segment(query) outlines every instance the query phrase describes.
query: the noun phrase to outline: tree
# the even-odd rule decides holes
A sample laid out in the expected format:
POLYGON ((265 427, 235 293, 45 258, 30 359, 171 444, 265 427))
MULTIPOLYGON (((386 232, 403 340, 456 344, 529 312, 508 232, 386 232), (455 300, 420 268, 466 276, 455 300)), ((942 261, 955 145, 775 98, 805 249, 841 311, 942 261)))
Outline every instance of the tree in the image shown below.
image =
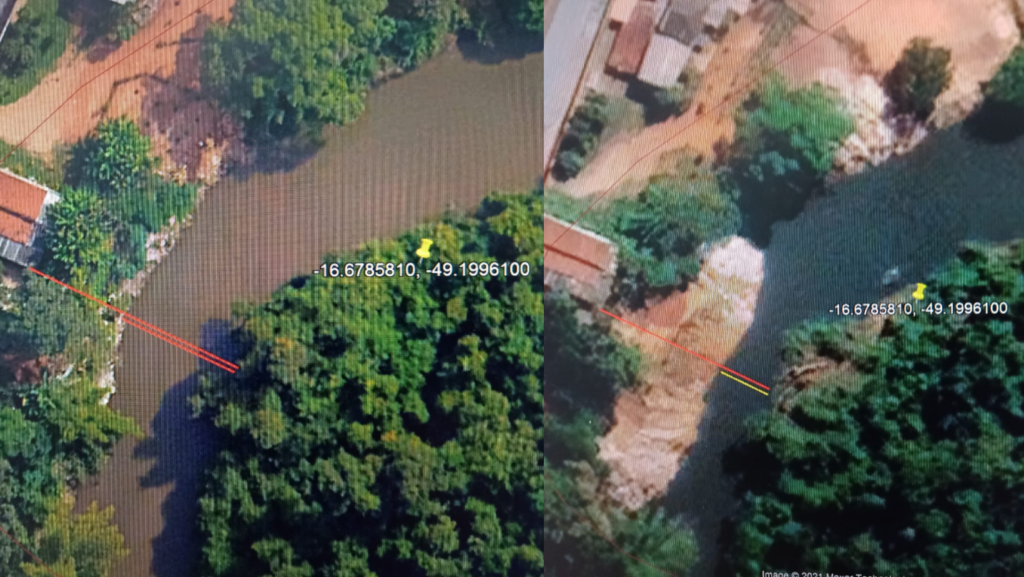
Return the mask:
POLYGON ((152 145, 150 139, 141 133, 137 125, 125 116, 102 122, 90 136, 76 145, 73 151, 71 179, 75 185, 92 188, 105 197, 117 197, 139 189, 149 177, 156 164, 156 159, 151 156, 152 145))
POLYGON ((542 535, 543 358, 542 209, 540 196, 496 194, 484 201, 475 217, 450 216, 391 240, 375 242, 347 254, 328 256, 328 262, 419 262, 414 253, 423 237, 435 240, 431 262, 525 262, 531 265, 531 276, 375 276, 368 278, 301 278, 279 289, 266 304, 237 307, 238 341, 245 351, 235 376, 208 375, 194 401, 197 410, 232 439, 208 472, 201 502, 204 555, 200 576, 309 575, 540 576, 543 570, 542 535))
POLYGON ((385 0, 299 0, 288 2, 273 0, 244 0, 233 5, 230 23, 211 26, 203 40, 201 77, 204 88, 246 125, 250 139, 293 136, 301 132, 314 133, 324 124, 345 124, 362 114, 365 91, 378 70, 378 58, 382 47, 395 32, 394 20, 382 14, 387 4, 385 0))
POLYGON ((16 21, 11 22, 0 45, 0 76, 4 76, 0 88, 0 105, 14 102, 26 94, 49 72, 53 69, 58 59, 64 52, 72 27, 60 14, 60 0, 29 0, 18 12, 16 21))
POLYGON ((525 31, 533 33, 542 33, 544 24, 544 5, 543 0, 518 0, 517 2, 508 2, 513 8, 513 20, 519 28, 525 31))
POLYGON ((985 96, 990 101, 1011 106, 1017 109, 1018 113, 1024 110, 1024 45, 1018 45, 1002 65, 994 77, 985 87, 985 96))
MULTIPOLYGON (((667 516, 663 509, 645 508, 631 515, 617 511, 613 518, 613 524, 617 537, 616 544, 633 555, 645 561, 645 563, 630 562, 625 564, 623 575, 627 577, 656 577, 665 575, 665 571, 677 575, 684 575, 697 561, 698 551, 692 530, 684 526, 680 518, 667 516)), ((615 557, 618 562, 622 563, 622 554, 613 549, 604 548, 607 557, 615 557)))
POLYGON ((640 83, 630 88, 629 97, 639 102, 643 107, 644 119, 646 124, 650 125, 663 122, 673 117, 678 117, 684 114, 691 106, 696 88, 699 86, 699 75, 686 72, 683 80, 668 87, 658 87, 640 83))
MULTIPOLYGON (((83 303, 80 297, 48 280, 31 273, 26 273, 24 281, 15 296, 15 301, 18 307, 18 319, 14 328, 42 355, 57 355, 68 349, 81 350, 95 345, 104 338, 95 309, 83 303)), ((79 358, 77 353, 68 356, 79 358)))
POLYGON ((949 265, 926 281, 936 302, 1006 302, 1009 315, 954 315, 922 314, 890 318, 869 349, 862 344, 848 353, 857 359, 855 379, 846 379, 845 386, 813 385, 796 395, 789 409, 778 408, 750 423, 746 438, 733 456, 744 511, 736 518, 736 534, 727 555, 731 572, 772 571, 798 565, 831 567, 830 571, 913 575, 936 574, 1018 574, 1024 571, 1024 505, 1018 497, 1023 487, 1019 455, 1024 443, 1021 403, 1024 380, 1017 369, 1024 361, 1024 341, 1014 328, 1024 308, 1024 285, 1019 281, 1024 265, 1024 247, 1019 243, 1002 248, 968 247, 949 265))
POLYGON ((904 50, 900 59, 895 66, 886 76, 884 83, 886 90, 893 102, 896 112, 900 114, 910 114, 922 121, 927 120, 934 111, 936 98, 949 86, 952 76, 950 68, 951 54, 949 48, 933 47, 930 39, 922 38, 913 38, 904 50))
POLYGON ((994 77, 983 88, 985 99, 981 107, 968 120, 967 127, 972 134, 993 142, 1008 142, 1024 134, 1024 45, 1018 45, 1002 65, 994 77))
POLYGON ((400 67, 409 68, 417 66, 437 53, 443 46, 446 35, 456 29, 463 16, 463 11, 456 0, 394 0, 387 3, 386 15, 394 19, 395 33, 387 42, 384 52, 394 58, 400 67))
POLYGON ((854 121, 833 92, 818 84, 806 88, 789 90, 780 75, 774 74, 761 87, 737 112, 736 138, 731 163, 732 173, 741 193, 741 207, 747 215, 753 238, 766 242, 770 234, 770 227, 776 220, 793 218, 799 213, 812 193, 821 188, 824 177, 831 170, 836 152, 841 144, 854 131, 854 121))
POLYGON ((669 573, 684 575, 696 560, 697 552, 693 533, 677 518, 649 506, 635 512, 627 512, 599 497, 599 488, 607 479, 609 469, 598 456, 597 439, 607 431, 616 393, 634 384, 639 365, 638 352, 619 343, 598 327, 577 321, 577 308, 567 296, 558 293, 545 296, 545 374, 544 457, 546 497, 544 513, 545 571, 546 577, 566 577, 589 574, 652 577, 669 573), (661 571, 626 557, 606 542, 602 535, 610 537, 619 548, 658 567, 661 571))
MULTIPOLYGON (((657 290, 683 286, 699 273, 700 258, 697 252, 701 246, 734 234, 739 227, 740 213, 733 199, 719 192, 714 181, 694 183, 676 180, 653 181, 637 198, 620 198, 613 201, 608 209, 613 216, 612 228, 616 237, 622 240, 620 251, 623 274, 639 286, 657 290)), ((631 301, 643 301, 644 294, 620 294, 631 301)))
POLYGON ((10 28, 4 39, 5 41, 0 47, 0 73, 10 77, 15 77, 27 72, 39 56, 38 46, 45 32, 37 23, 36 27, 28 23, 17 24, 10 28))
POLYGON ((95 274, 109 263, 113 246, 110 221, 101 198, 91 190, 77 189, 67 189, 60 201, 47 209, 48 222, 43 242, 53 272, 62 279, 69 280, 78 287, 83 287, 95 274))
POLYGON ((555 167, 556 175, 562 180, 574 177, 580 172, 591 154, 596 150, 601 135, 609 119, 609 102, 603 94, 592 93, 587 95, 583 102, 574 112, 567 125, 565 133, 560 144, 555 167))
POLYGON ((116 412, 102 401, 107 392, 80 373, 63 380, 46 378, 43 384, 29 393, 24 403, 26 414, 43 425, 54 442, 55 456, 72 471, 73 478, 81 478, 98 472, 103 461, 116 442, 126 435, 141 437, 142 433, 132 419, 116 412))
POLYGON ((95 502, 81 515, 73 514, 74 499, 70 494, 57 501, 53 510, 44 523, 42 529, 36 536, 35 552, 49 569, 33 561, 23 562, 21 568, 26 577, 51 577, 54 573, 67 577, 106 577, 117 561, 128 555, 129 551, 124 545, 124 538, 112 523, 113 507, 100 510, 95 502))
POLYGON ((640 355, 636 349, 624 346, 608 334, 607 330, 592 324, 583 324, 577 319, 578 308, 569 297, 561 293, 552 293, 544 299, 545 356, 546 360, 545 380, 557 385, 544 390, 550 393, 546 404, 550 407, 564 407, 566 413, 575 413, 582 409, 602 414, 610 409, 617 394, 632 387, 635 383, 640 367, 640 355))

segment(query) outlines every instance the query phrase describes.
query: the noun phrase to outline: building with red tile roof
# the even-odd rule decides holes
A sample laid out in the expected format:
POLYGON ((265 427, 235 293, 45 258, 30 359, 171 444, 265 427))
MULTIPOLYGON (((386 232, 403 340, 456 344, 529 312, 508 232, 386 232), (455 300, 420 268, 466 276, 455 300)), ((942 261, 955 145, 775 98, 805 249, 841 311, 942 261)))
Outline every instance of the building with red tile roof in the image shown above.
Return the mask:
POLYGON ((617 246, 606 238, 545 214, 544 225, 544 244, 545 248, 544 279, 545 291, 558 289, 566 291, 578 300, 593 307, 603 306, 610 295, 617 264, 617 246))
POLYGON ((42 227, 46 207, 58 201, 59 197, 56 193, 37 183, 0 168, 0 257, 23 266, 30 264, 37 252, 33 246, 42 227))

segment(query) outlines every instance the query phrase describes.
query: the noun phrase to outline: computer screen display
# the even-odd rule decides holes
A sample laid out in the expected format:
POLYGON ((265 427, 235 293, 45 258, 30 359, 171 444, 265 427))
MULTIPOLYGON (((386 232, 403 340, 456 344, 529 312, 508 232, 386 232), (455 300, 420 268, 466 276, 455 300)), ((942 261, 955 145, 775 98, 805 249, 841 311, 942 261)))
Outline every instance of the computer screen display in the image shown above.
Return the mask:
POLYGON ((550 0, 545 11, 545 576, 643 576, 758 577, 1024 575, 1021 475, 1024 407, 1021 369, 1024 338, 1024 198, 1021 187, 1024 121, 1020 3, 997 0, 550 0))
POLYGON ((543 574, 543 205, 540 191, 544 5, 531 0, 0 0, 0 533, 0 575, 16 577, 316 577, 543 574))

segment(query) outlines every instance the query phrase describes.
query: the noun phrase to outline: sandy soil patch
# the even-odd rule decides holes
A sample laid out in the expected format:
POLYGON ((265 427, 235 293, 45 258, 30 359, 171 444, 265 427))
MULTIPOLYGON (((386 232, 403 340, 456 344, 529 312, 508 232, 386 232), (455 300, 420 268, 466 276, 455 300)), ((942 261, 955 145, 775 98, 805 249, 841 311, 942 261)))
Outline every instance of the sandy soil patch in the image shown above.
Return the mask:
MULTIPOLYGON (((91 62, 88 54, 69 48, 59 62, 56 70, 47 76, 26 96, 9 105, 0 107, 0 139, 12 143, 20 142, 67 99, 72 99, 46 121, 22 146, 49 159, 55 148, 78 141, 102 120, 114 113, 126 113, 138 119, 143 109, 130 110, 128 106, 111 101, 121 86, 147 76, 173 83, 176 78, 194 76, 197 70, 194 61, 178 58, 179 49, 193 49, 188 39, 197 37, 211 21, 228 17, 234 0, 215 0, 196 14, 191 14, 209 0, 165 0, 149 24, 128 41, 100 60, 91 62), (148 43, 166 30, 156 41, 148 43), (110 67, 124 58, 117 66, 110 67)), ((181 155, 171 152, 170 157, 181 155)), ((138 102, 145 102, 144 96, 138 102)))
MULTIPOLYGON (((704 396, 718 377, 719 369, 712 364, 697 358, 622 323, 615 323, 615 329, 624 342, 639 346, 646 366, 636 390, 619 395, 614 412, 614 424, 606 436, 599 441, 600 456, 612 469, 604 491, 608 497, 630 509, 636 509, 665 492, 697 438, 698 428, 706 407, 704 396)), ((709 253, 698 279, 685 293, 678 293, 656 305, 632 314, 623 313, 627 320, 720 363, 732 356, 752 322, 763 278, 762 253, 744 239, 734 237, 709 253)))
MULTIPOLYGON (((838 69, 853 75, 868 72, 880 79, 893 67, 908 42, 915 37, 931 38, 935 44, 951 49, 953 72, 952 85, 939 99, 934 120, 938 126, 946 126, 962 119, 980 99, 980 83, 990 79, 1021 38, 1011 0, 876 0, 854 13, 832 32, 828 40, 802 52, 781 67, 786 77, 799 82, 824 81, 829 69, 838 69)), ((808 26, 797 29, 788 45, 779 48, 776 57, 786 53, 856 9, 864 0, 787 0, 790 5, 806 19, 808 26)))

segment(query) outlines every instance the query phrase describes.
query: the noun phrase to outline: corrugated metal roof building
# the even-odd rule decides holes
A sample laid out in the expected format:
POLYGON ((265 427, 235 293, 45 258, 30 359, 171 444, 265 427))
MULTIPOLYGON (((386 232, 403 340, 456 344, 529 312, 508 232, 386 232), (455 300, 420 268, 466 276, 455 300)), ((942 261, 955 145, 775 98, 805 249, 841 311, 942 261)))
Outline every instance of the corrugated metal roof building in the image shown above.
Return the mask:
POLYGON ((655 3, 645 0, 639 0, 635 5, 629 19, 618 33, 606 63, 607 68, 619 74, 633 76, 637 74, 654 31, 655 21, 655 3))
POLYGON ((639 80, 652 85, 665 88, 673 86, 677 83, 693 53, 692 49, 674 38, 660 34, 654 34, 637 76, 639 80))
POLYGON ((545 214, 544 221, 544 245, 545 249, 544 276, 545 291, 555 289, 565 290, 576 299, 594 306, 602 306, 610 296, 617 265, 617 246, 606 238, 545 214))
POLYGON ((638 0, 613 0, 609 9, 609 21, 613 27, 620 27, 628 21, 633 11, 638 0))

